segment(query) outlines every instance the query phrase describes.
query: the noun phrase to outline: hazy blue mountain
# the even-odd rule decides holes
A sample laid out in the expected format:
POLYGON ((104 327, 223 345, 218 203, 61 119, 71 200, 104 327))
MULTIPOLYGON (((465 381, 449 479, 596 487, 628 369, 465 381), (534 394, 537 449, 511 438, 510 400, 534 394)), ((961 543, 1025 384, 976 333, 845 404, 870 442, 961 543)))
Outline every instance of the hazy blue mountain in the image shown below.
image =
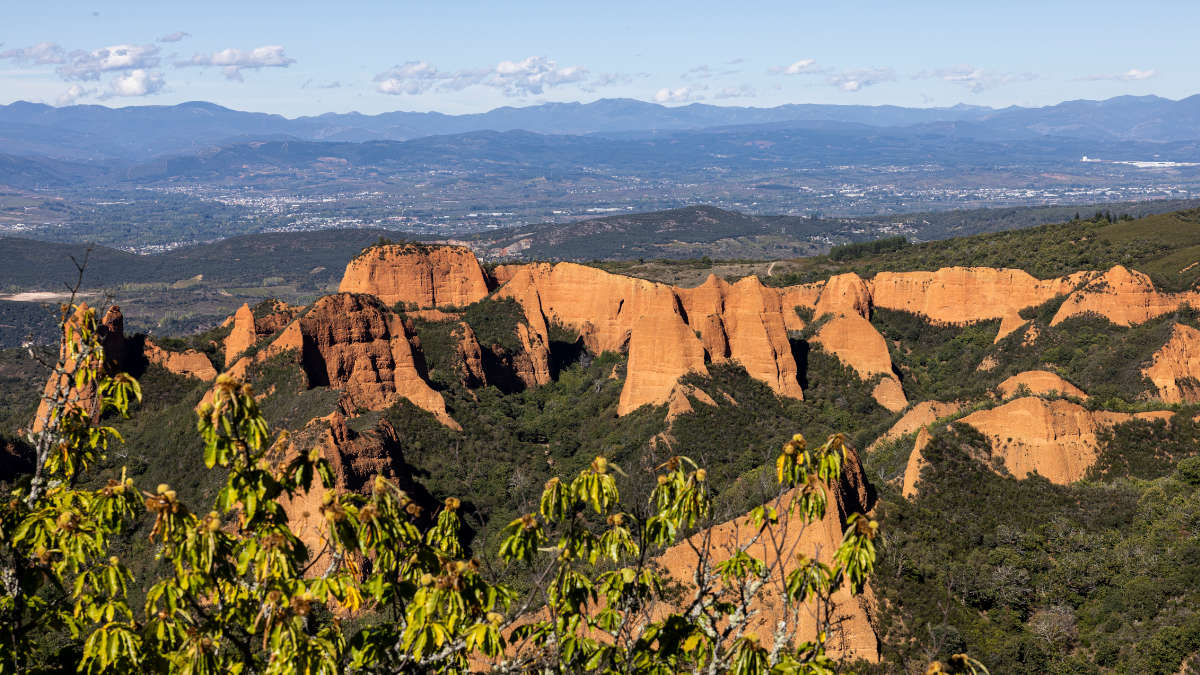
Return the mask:
POLYGON ((1200 161, 1200 141, 1182 141, 1169 143, 1116 140, 1098 141, 1065 137, 982 138, 968 133, 935 133, 926 126, 887 128, 827 123, 808 125, 752 126, 655 134, 625 134, 580 136, 490 131, 427 137, 407 141, 337 142, 279 141, 234 144, 210 153, 159 158, 122 172, 123 179, 145 183, 179 178, 208 181, 239 177, 252 181, 280 180, 293 173, 318 171, 329 159, 343 160, 336 174, 346 180, 369 172, 420 171, 426 169, 485 170, 500 175, 534 177, 583 171, 588 168, 681 178, 707 169, 717 162, 728 171, 758 171, 772 168, 813 169, 840 164, 901 165, 935 163, 943 167, 980 168, 1011 161, 1029 167, 1075 164, 1081 155, 1101 153, 1110 158, 1143 158, 1156 156, 1163 160, 1200 161))
POLYGON ((948 108, 799 104, 760 108, 696 104, 674 107, 627 99, 603 99, 590 103, 549 103, 525 107, 502 107, 480 114, 452 115, 437 113, 329 114, 291 119, 278 115, 237 111, 201 101, 169 106, 134 106, 117 109, 94 105, 55 107, 21 101, 0 107, 0 153, 77 161, 142 162, 153 157, 202 153, 240 141, 292 139, 310 141, 402 141, 425 137, 485 131, 522 131, 559 135, 620 134, 642 135, 755 125, 801 126, 819 122, 878 127, 999 141, 1046 136, 1074 137, 1092 140, 1180 141, 1200 138, 1200 95, 1177 101, 1155 97, 1124 96, 1102 101, 1070 101, 1042 108, 990 108, 961 105, 948 108))

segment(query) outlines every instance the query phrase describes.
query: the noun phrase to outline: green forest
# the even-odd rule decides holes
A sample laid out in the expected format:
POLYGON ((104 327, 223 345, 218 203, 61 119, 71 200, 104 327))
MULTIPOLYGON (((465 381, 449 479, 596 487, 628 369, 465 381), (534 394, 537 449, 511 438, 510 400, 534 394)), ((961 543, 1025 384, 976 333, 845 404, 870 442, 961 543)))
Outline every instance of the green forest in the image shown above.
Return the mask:
MULTIPOLYGON (((438 532, 448 504, 454 503, 456 556, 478 562, 478 582, 501 586, 525 598, 547 582, 522 558, 496 554, 517 545, 512 524, 543 508, 547 487, 557 477, 606 475, 632 518, 652 518, 656 476, 679 455, 704 468, 705 517, 681 528, 682 534, 747 513, 777 495, 776 462, 797 433, 814 446, 840 433, 858 453, 877 500, 870 516, 879 525, 870 580, 881 661, 833 664, 828 672, 923 673, 935 660, 953 671, 956 655, 966 654, 993 673, 1180 673, 1200 664, 1200 406, 1151 401, 1153 386, 1140 372, 1178 324, 1200 327, 1200 317, 1188 307, 1127 328, 1092 314, 1049 325, 1062 297, 1023 312, 1039 336, 1029 344, 1017 333, 995 342, 998 321, 943 326, 911 313, 875 308, 869 321, 883 336, 908 401, 960 401, 963 415, 1004 404, 996 386, 1011 375, 1035 369, 1052 370, 1090 395, 1082 404, 1089 410, 1127 412, 1167 408, 1170 420, 1131 420, 1100 431, 1098 458, 1083 481, 1060 486, 1038 476, 1016 477, 994 461, 988 439, 953 419, 933 427, 916 497, 904 498, 899 483, 913 448, 913 434, 875 444, 905 411, 889 412, 872 398, 872 386, 812 340, 813 328, 790 335, 805 399, 781 398, 735 363, 715 364, 683 380, 716 403, 691 398, 692 411, 667 421, 666 406, 647 406, 621 418, 615 414, 628 363, 625 353, 588 353, 578 333, 559 325, 551 329, 552 383, 530 388, 512 375, 521 307, 512 301, 484 300, 459 310, 482 346, 488 385, 470 381, 454 335, 456 321, 431 321, 390 309, 413 326, 421 371, 463 429, 450 429, 410 402, 347 417, 347 442, 368 441, 381 450, 382 473, 414 508, 411 524, 423 532, 438 532), (622 470, 598 471, 598 456, 622 470)), ((818 259, 794 283, 837 272, 926 269, 947 265, 1001 265, 1022 268, 1040 278, 1119 263, 1145 272, 1165 288, 1190 288, 1199 272, 1179 263, 1200 253, 1200 211, 1128 220, 1106 217, 925 244, 898 240, 845 247, 818 259)), ((212 386, 142 363, 130 373, 140 381, 141 402, 130 402, 128 419, 111 410, 102 419, 122 436, 71 485, 98 492, 127 478, 153 498, 160 483, 202 515, 249 466, 232 461, 205 466, 213 442, 198 437, 196 409, 212 386)), ((273 433, 285 431, 300 445, 322 430, 309 422, 339 411, 338 391, 309 386, 292 353, 257 361, 248 372, 257 411, 273 433)), ((29 489, 29 449, 18 430, 29 424, 49 371, 21 349, 0 351, 0 430, 6 491, 29 489)), ((172 576, 174 563, 155 541, 162 516, 145 510, 112 536, 110 550, 128 570, 129 606, 138 608, 153 595, 145 580, 172 576)), ((26 672, 71 672, 87 650, 68 625, 59 623, 39 634, 22 668, 26 672)), ((229 329, 159 341, 169 349, 197 348, 221 366, 219 343, 229 329)), ((347 620, 347 631, 360 629, 374 619, 347 620)), ((603 520, 587 525, 596 536, 607 530, 603 520)), ((616 667, 616 654, 595 661, 616 667)), ((352 494, 346 508, 364 508, 352 494)))

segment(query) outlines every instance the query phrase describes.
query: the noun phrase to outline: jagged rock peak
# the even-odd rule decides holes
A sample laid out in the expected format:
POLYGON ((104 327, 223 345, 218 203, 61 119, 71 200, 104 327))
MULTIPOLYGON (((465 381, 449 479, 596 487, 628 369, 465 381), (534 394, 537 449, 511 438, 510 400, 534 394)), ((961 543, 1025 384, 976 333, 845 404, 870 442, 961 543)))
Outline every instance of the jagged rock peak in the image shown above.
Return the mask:
POLYGON ((486 297, 489 291, 487 278, 474 253, 462 246, 409 244, 386 244, 367 248, 349 263, 339 287, 339 292, 372 294, 389 306, 399 303, 419 309, 452 306, 466 306, 486 297))

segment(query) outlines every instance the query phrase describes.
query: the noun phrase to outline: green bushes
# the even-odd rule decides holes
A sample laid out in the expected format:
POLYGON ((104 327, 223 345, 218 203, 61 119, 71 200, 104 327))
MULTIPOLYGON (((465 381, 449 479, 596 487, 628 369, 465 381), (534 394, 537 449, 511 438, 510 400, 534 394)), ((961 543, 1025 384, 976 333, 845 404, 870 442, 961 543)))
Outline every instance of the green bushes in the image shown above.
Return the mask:
POLYGON ((1194 456, 1183 459, 1176 465, 1176 475, 1180 481, 1193 486, 1200 486, 1200 457, 1194 456))
POLYGON ((1174 465, 1184 459, 1194 457, 1200 450, 1200 426, 1192 418, 1191 414, 1176 414, 1169 422, 1162 420, 1134 420, 1101 430, 1097 435, 1099 448, 1097 461, 1089 471, 1089 479, 1112 479, 1125 476, 1149 479, 1169 475, 1174 465))
POLYGON ((999 327, 999 320, 979 322, 966 325, 938 325, 919 315, 898 310, 875 309, 872 314, 872 322, 888 342, 893 364, 900 370, 904 391, 910 400, 969 400, 985 395, 999 381, 985 373, 981 373, 976 369, 991 348, 999 327))
POLYGON ((521 347, 517 334, 517 324, 524 322, 524 311, 519 303, 509 298, 501 299, 486 298, 468 306, 463 310, 462 318, 473 329, 481 346, 486 348, 497 344, 510 353, 516 353, 521 347))
POLYGON ((857 242, 838 245, 832 247, 828 255, 831 261, 841 262, 864 257, 868 255, 874 255, 901 250, 912 245, 905 236, 894 236, 863 242, 857 242))
MULTIPOLYGON (((964 649, 988 665, 992 672, 1179 672, 1181 660, 1196 652, 1200 609, 1200 489, 1183 478, 1194 475, 1200 485, 1200 461, 1184 459, 1174 473, 1149 482, 1112 478, 1110 483, 1058 486, 1040 478, 1017 480, 994 473, 986 464, 990 450, 986 439, 968 427, 956 424, 952 430, 938 431, 922 453, 927 462, 917 499, 905 500, 891 487, 884 489, 879 518, 889 526, 876 588, 881 600, 880 626, 885 660, 877 672, 895 672, 904 664, 964 649)), ((1169 444, 1163 429, 1143 445, 1169 444)), ((1118 439, 1148 430, 1133 424, 1118 439)), ((1189 444, 1189 431, 1176 440, 1181 447, 1189 444)), ((1130 465, 1137 472, 1141 465, 1131 458, 1130 465)))

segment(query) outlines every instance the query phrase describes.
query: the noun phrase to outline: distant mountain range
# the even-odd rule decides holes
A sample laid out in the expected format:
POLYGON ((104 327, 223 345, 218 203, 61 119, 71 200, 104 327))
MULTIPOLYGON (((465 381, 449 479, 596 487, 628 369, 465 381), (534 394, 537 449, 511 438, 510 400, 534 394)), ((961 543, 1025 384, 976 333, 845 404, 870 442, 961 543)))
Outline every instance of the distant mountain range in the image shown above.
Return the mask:
POLYGON ((540 134, 641 136, 693 130, 756 126, 766 129, 795 126, 820 127, 812 123, 833 123, 835 128, 869 127, 904 128, 913 133, 997 141, 1031 139, 1047 136, 1109 141, 1167 142, 1200 139, 1200 94, 1176 101, 1153 96, 1123 96, 1101 101, 1071 101, 1040 108, 1009 107, 1001 109, 962 105, 946 108, 802 104, 783 105, 771 108, 729 107, 700 104, 672 107, 628 99, 603 99, 590 103, 549 103, 519 108, 504 107, 480 114, 450 115, 439 113, 394 112, 372 115, 334 113, 291 119, 279 115, 238 111, 203 101, 170 106, 137 106, 118 108, 90 105, 57 107, 20 101, 0 107, 0 154, 45 157, 66 161, 139 163, 155 157, 204 153, 216 148, 251 141, 289 140, 354 142, 393 141, 485 131, 526 131, 540 134))
POLYGON ((656 180, 706 181, 715 165, 743 179, 767 171, 816 171, 839 165, 894 166, 937 165, 947 171, 989 170, 1003 165, 1019 165, 1026 170, 1050 171, 1078 164, 1080 156, 1102 151, 1107 158, 1148 159, 1194 163, 1200 161, 1200 141, 1093 140, 1077 137, 985 132, 979 123, 958 122, 884 128, 843 122, 793 122, 764 125, 743 125, 678 131, 609 133, 584 135, 544 134, 525 131, 481 131, 418 138, 406 141, 317 141, 281 139, 243 140, 191 153, 160 156, 137 161, 76 161, 37 155, 0 154, 0 183, 23 188, 86 186, 134 186, 178 181, 263 187, 371 184, 377 180, 418 182, 428 171, 451 171, 499 185, 502 180, 581 179, 597 171, 656 180))

